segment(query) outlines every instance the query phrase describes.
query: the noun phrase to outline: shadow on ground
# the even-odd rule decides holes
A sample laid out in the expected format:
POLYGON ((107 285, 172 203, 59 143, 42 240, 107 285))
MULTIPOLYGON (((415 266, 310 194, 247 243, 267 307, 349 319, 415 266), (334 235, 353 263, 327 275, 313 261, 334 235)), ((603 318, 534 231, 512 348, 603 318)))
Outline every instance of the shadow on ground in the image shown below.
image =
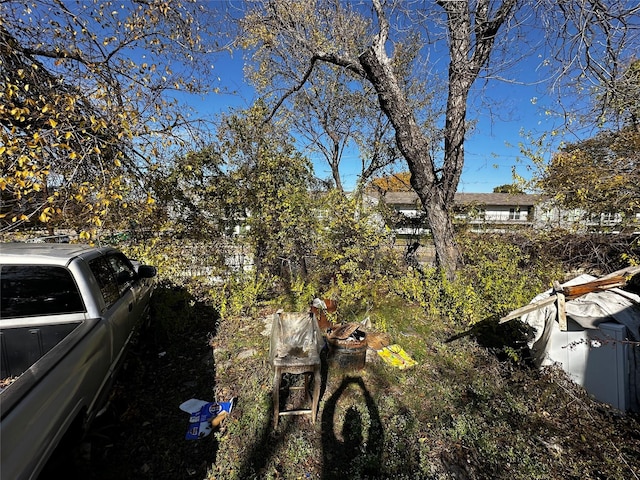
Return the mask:
POLYGON ((322 441, 323 463, 322 478, 326 480, 349 478, 361 478, 374 477, 379 474, 382 466, 382 454, 384 443, 384 434, 377 405, 360 377, 345 377, 340 385, 325 403, 322 415, 322 441), (336 411, 339 402, 349 402, 342 422, 341 433, 336 436, 336 411), (346 390, 351 390, 350 398, 345 398, 346 390), (368 418, 367 423, 363 417, 368 418))
MULTIPOLYGON (((309 459, 314 471, 321 471, 321 478, 325 480, 352 478, 378 478, 381 472, 384 441, 384 434, 377 405, 361 377, 355 376, 345 376, 339 385, 321 405, 319 413, 321 432, 322 459, 309 459)), ((307 417, 282 417, 277 429, 273 429, 273 415, 267 417, 267 422, 261 427, 259 436, 254 444, 249 450, 245 460, 239 468, 237 478, 260 478, 269 466, 274 464, 273 459, 284 443, 300 428, 308 430, 311 435, 316 436, 316 431, 305 422, 309 421, 307 417)), ((329 392, 327 358, 323 355, 321 399, 329 392)), ((273 412, 272 404, 269 410, 273 412)))
POLYGON ((154 294, 151 324, 137 335, 130 348, 123 366, 116 378, 108 404, 81 442, 64 442, 39 480, 55 478, 105 480, 135 478, 139 479, 170 480, 205 478, 209 465, 215 463, 218 445, 214 434, 196 441, 185 440, 190 415, 179 409, 181 403, 192 398, 210 401, 214 400, 215 368, 213 356, 207 339, 215 336, 219 315, 213 308, 197 300, 184 289, 174 286, 160 286, 154 294))

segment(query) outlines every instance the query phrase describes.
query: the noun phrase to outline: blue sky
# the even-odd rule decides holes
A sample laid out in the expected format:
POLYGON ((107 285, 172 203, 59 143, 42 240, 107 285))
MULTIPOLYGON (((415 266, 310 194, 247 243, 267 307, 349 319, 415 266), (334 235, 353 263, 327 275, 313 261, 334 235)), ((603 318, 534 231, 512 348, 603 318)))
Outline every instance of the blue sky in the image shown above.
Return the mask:
MULTIPOLYGON (((552 118, 544 114, 544 106, 550 101, 539 86, 533 85, 537 79, 536 67, 539 60, 532 58, 520 69, 525 78, 519 78, 519 83, 492 81, 473 96, 471 102, 491 104, 491 112, 486 107, 470 108, 468 120, 474 121, 475 126, 468 136, 465 146, 465 165, 458 190, 465 193, 492 192, 495 186, 513 183, 512 170, 526 178, 530 176, 528 168, 531 164, 521 153, 519 143, 523 141, 522 131, 539 133, 548 132, 558 127, 552 118)), ((238 52, 233 58, 226 56, 221 57, 215 62, 214 77, 220 78, 219 85, 229 90, 236 91, 235 95, 219 93, 191 102, 199 116, 213 116, 217 113, 227 111, 232 108, 248 108, 253 98, 253 90, 243 82, 243 60, 238 52)), ((357 152, 346 152, 341 164, 342 179, 346 189, 354 187, 361 166, 357 152)), ((330 168, 321 157, 314 161, 315 174, 321 178, 330 178, 330 168)))

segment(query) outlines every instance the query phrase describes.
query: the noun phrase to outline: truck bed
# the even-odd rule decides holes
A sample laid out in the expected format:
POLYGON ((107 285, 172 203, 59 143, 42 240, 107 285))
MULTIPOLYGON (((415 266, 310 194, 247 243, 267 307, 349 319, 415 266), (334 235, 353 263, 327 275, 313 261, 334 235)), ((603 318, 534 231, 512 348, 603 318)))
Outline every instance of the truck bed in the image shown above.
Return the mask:
POLYGON ((0 391, 2 395, 2 402, 1 417, 7 415, 16 402, 56 365, 64 356, 74 346, 96 325, 97 319, 89 319, 54 324, 50 323, 25 327, 4 328, 0 329, 0 378, 4 387, 0 391))

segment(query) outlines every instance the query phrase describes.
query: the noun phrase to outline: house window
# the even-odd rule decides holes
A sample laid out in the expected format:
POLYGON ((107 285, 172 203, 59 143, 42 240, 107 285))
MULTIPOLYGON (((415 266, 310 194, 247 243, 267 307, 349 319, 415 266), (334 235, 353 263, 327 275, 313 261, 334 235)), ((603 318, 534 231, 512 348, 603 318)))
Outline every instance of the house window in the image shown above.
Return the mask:
POLYGON ((520 220, 520 213, 519 209, 514 208, 510 208, 509 213, 509 220, 520 220))
POLYGON ((616 214, 611 212, 601 213, 601 224, 606 225, 611 225, 617 223, 618 218, 616 214))

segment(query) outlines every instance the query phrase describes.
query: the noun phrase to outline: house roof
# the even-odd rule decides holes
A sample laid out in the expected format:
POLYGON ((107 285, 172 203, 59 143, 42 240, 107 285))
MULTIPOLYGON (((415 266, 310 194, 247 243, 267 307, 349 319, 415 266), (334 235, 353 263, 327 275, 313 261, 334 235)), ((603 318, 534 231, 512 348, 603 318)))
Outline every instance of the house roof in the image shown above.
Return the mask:
MULTIPOLYGON (((494 193, 456 193, 454 201, 456 205, 477 205, 512 206, 516 205, 521 207, 532 206, 542 199, 542 195, 524 194, 494 193)), ((387 192, 380 196, 388 205, 413 205, 420 201, 415 191, 410 192, 387 192)))

